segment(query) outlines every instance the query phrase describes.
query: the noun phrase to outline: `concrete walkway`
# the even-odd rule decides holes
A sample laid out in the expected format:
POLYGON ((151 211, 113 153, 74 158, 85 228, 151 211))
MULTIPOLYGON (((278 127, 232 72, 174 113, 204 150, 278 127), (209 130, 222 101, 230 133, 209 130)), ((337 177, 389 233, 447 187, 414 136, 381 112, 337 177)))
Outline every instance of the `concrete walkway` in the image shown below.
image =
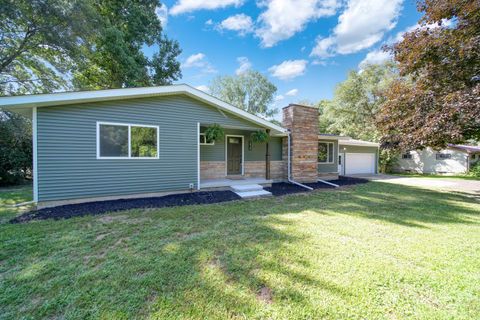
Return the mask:
POLYGON ((424 188, 434 190, 439 190, 453 192, 458 192, 471 194, 476 196, 480 196, 480 181, 476 180, 466 180, 455 178, 441 177, 443 178, 415 177, 396 176, 394 175, 379 174, 377 175, 353 175, 354 177, 367 179, 373 181, 379 181, 404 185, 408 186, 424 188))

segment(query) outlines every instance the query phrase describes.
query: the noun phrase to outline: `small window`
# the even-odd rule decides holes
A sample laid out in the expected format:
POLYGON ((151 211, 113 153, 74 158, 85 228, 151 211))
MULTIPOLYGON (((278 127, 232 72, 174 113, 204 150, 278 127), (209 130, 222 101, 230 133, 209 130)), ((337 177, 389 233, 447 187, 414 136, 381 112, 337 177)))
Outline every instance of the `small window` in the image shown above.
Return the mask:
POLYGON ((109 123, 97 123, 97 158, 115 159, 136 158, 143 159, 158 158, 159 130, 158 126, 140 125, 109 123))
POLYGON ((199 140, 200 145, 214 145, 215 143, 215 141, 207 141, 206 136, 204 133, 200 133, 199 140))
POLYGON ((327 164, 333 164, 334 162, 334 150, 333 152, 334 147, 334 143, 330 142, 319 142, 318 145, 318 163, 327 164))
POLYGON ((403 154, 402 155, 402 159, 411 160, 412 158, 412 154, 408 152, 403 154))
POLYGON ((439 153, 437 153, 436 156, 436 160, 444 160, 451 159, 451 154, 439 153))

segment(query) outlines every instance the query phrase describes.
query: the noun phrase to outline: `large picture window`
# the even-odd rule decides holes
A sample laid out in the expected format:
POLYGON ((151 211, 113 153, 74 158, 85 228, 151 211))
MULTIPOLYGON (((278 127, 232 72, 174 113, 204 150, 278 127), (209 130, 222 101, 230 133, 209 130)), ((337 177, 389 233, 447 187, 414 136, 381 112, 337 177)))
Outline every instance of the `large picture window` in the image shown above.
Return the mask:
POLYGON ((333 164, 334 162, 334 143, 332 142, 319 142, 318 145, 318 163, 327 164, 333 164))
POLYGON ((110 123, 105 123, 97 122, 97 158, 102 159, 127 159, 131 158, 146 159, 158 158, 159 154, 159 130, 158 126, 128 124, 110 123))

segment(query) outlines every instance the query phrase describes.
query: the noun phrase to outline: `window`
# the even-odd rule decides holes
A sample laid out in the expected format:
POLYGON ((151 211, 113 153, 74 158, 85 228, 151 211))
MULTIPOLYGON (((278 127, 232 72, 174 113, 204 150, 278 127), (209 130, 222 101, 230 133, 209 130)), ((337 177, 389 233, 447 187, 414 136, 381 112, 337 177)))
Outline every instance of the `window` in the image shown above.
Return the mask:
POLYGON ((404 159, 411 160, 412 158, 412 154, 408 152, 403 154, 402 155, 402 159, 404 159))
POLYGON ((451 154, 439 153, 437 153, 436 156, 436 160, 442 160, 451 159, 451 154))
POLYGON ((318 145, 318 163, 327 164, 333 164, 334 162, 334 143, 332 142, 319 142, 318 145))
POLYGON ((207 141, 206 136, 204 133, 200 133, 199 140, 200 145, 214 145, 215 143, 215 141, 207 141))
POLYGON ((97 158, 112 159, 123 159, 128 158, 147 159, 158 158, 159 132, 158 126, 110 123, 103 123, 97 122, 97 158))

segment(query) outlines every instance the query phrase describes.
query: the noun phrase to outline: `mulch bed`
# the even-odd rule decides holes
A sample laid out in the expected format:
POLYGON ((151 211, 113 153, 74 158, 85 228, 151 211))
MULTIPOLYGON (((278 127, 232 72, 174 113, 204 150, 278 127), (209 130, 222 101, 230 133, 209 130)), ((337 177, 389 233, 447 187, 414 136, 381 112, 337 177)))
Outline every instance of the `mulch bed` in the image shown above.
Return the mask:
MULTIPOLYGON (((275 196, 280 196, 295 193, 301 193, 310 192, 310 190, 294 184, 282 182, 280 183, 275 183, 270 187, 265 188, 265 190, 269 191, 275 196)), ((341 186, 346 186, 367 183, 368 181, 367 179, 339 176, 341 177, 337 180, 328 181, 335 184, 341 186)), ((314 189, 335 189, 335 187, 321 182, 315 183, 306 183, 306 185, 314 189)))
POLYGON ((239 196, 231 191, 214 191, 212 192, 196 192, 192 193, 176 194, 159 197, 132 199, 123 199, 107 201, 103 201, 75 204, 42 209, 28 212, 21 215, 11 220, 10 223, 20 223, 32 220, 59 219, 64 219, 88 215, 97 215, 105 213, 140 208, 156 208, 180 206, 189 205, 218 203, 242 199, 239 196))
MULTIPOLYGON (((132 199, 125 199, 84 203, 60 206, 32 211, 23 214, 11 220, 10 223, 21 223, 33 220, 57 219, 64 219, 89 215, 99 215, 103 213, 142 208, 158 208, 179 206, 201 204, 208 204, 225 202, 242 199, 239 196, 231 191, 213 191, 209 192, 199 192, 170 195, 159 197, 132 199)), ((297 185, 282 182, 280 183, 273 183, 271 187, 266 187, 265 190, 270 191, 274 196, 278 196, 296 193, 304 193, 310 191, 297 185)), ((329 181, 341 186, 345 186, 365 183, 369 181, 365 179, 346 177, 341 177, 337 180, 329 181)), ((334 189, 334 187, 324 183, 317 182, 306 184, 314 189, 334 189)))

